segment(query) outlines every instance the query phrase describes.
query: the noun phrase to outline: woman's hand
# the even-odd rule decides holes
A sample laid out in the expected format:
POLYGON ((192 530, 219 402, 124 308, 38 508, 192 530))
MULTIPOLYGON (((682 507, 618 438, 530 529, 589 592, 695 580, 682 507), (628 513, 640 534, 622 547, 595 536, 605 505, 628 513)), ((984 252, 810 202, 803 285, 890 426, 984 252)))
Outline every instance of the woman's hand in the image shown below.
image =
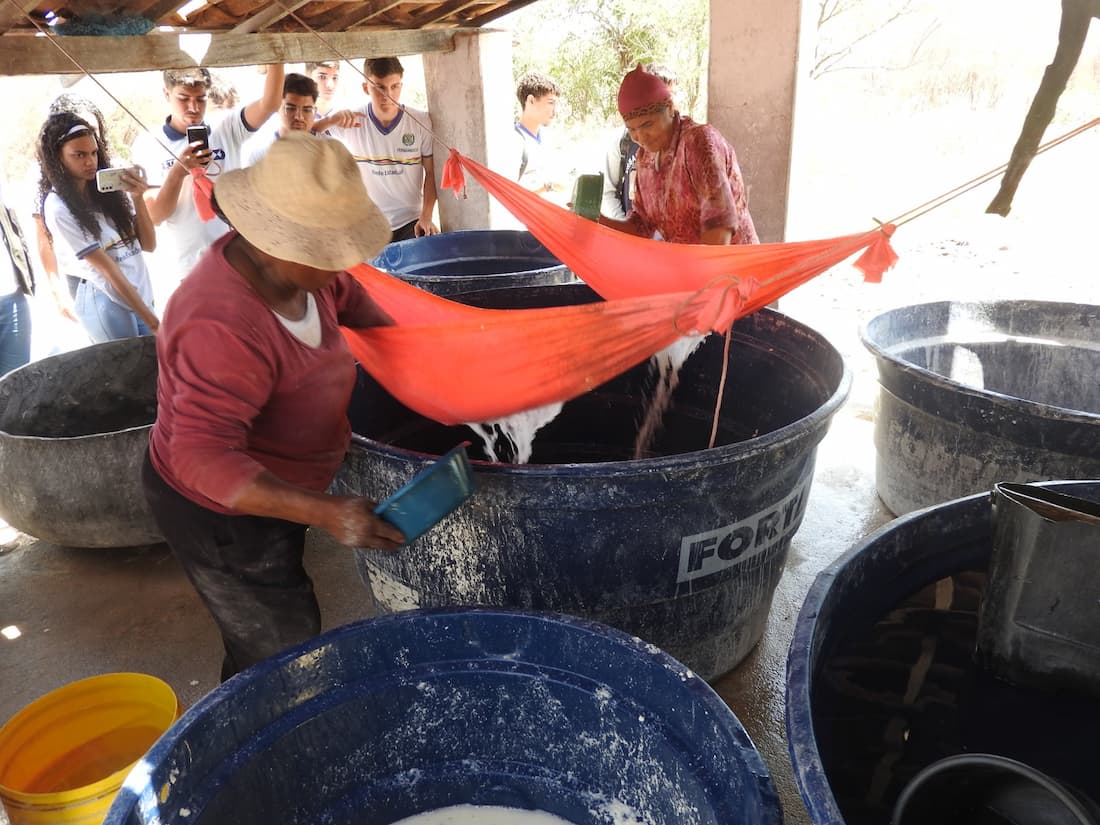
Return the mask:
POLYGON ((80 323, 79 317, 76 315, 75 310, 74 302, 68 291, 67 286, 62 286, 61 281, 61 277, 54 273, 48 279, 51 296, 60 315, 64 318, 73 322, 80 323))
POLYGON ((143 193, 151 188, 147 180, 143 169, 138 165, 124 171, 121 178, 123 191, 127 192, 135 199, 135 203, 142 199, 143 193))
POLYGON ((366 114, 350 110, 336 110, 314 122, 313 131, 320 133, 331 127, 341 128, 360 128, 367 119, 366 114))
POLYGON ((328 532, 341 543, 349 546, 388 550, 397 550, 404 542, 404 536, 399 530, 373 514, 374 502, 364 497, 346 496, 329 496, 328 512, 323 520, 315 523, 328 532))
POLYGON ((439 234, 440 230, 434 224, 431 220, 418 219, 418 220, 414 227, 414 233, 415 237, 421 237, 431 235, 439 234))
POLYGON ((404 537, 400 531, 373 514, 374 502, 364 497, 335 495, 304 489, 283 481, 267 470, 263 470, 239 491, 235 499, 221 502, 239 513, 277 518, 321 528, 345 545, 388 550, 394 550, 404 544, 404 537))

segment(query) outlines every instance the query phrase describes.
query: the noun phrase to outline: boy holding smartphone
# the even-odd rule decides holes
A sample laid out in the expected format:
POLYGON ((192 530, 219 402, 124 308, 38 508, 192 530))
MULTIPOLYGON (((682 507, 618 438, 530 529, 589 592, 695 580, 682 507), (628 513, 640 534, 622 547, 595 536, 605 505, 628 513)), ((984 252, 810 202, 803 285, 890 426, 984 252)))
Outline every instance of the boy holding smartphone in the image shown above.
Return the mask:
POLYGON ((164 94, 170 113, 156 138, 147 132, 139 135, 132 148, 132 160, 146 170, 149 184, 155 187, 145 193, 145 200, 157 231, 159 245, 154 268, 158 304, 163 306, 168 295, 195 264, 211 243, 227 231, 227 224, 216 218, 208 222, 201 221, 194 203, 190 170, 199 165, 206 166, 210 177, 241 167, 241 144, 277 111, 281 102, 284 71, 282 65, 267 66, 263 94, 261 98, 239 108, 211 126, 205 123, 207 92, 212 83, 209 71, 201 67, 163 72, 164 94), (161 144, 167 146, 175 156, 167 154, 161 144))

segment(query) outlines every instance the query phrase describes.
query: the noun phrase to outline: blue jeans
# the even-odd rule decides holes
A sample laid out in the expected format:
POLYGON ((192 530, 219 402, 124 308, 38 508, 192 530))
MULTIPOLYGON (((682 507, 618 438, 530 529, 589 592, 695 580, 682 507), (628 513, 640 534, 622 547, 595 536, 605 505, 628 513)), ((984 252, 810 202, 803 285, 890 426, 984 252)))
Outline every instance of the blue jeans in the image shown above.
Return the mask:
POLYGON ((28 363, 30 359, 31 325, 30 309, 26 296, 19 291, 0 297, 0 375, 4 374, 28 363))
POLYGON ((89 281, 81 281, 77 291, 74 304, 76 313, 89 336, 95 344, 128 337, 148 335, 152 332, 133 310, 114 301, 104 292, 96 288, 89 281))

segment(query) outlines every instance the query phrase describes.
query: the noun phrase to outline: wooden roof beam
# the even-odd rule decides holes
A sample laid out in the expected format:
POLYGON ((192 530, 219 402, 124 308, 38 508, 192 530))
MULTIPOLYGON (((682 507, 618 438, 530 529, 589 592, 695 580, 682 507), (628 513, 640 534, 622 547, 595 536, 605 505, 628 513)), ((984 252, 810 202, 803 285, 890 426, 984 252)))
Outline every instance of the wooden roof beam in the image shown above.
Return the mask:
POLYGON ((230 31, 239 34, 261 31, 301 8, 312 0, 277 0, 244 20, 230 31))
POLYGON ((413 19, 417 27, 433 25, 447 20, 462 11, 470 7, 483 4, 484 0, 452 0, 451 2, 443 3, 422 17, 414 12, 413 19))
POLYGON ((364 24, 373 18, 397 6, 402 5, 404 0, 373 0, 373 2, 353 4, 353 8, 334 20, 329 27, 334 30, 341 31, 350 29, 364 24))
POLYGON ((497 7, 492 10, 479 15, 474 16, 464 23, 464 27, 481 27, 507 14, 517 10, 536 1, 534 0, 517 0, 517 2, 502 2, 497 7))
MULTIPOLYGON (((159 70, 200 65, 211 68, 279 63, 331 61, 341 55, 350 58, 391 56, 453 51, 455 34, 477 30, 451 29, 339 32, 321 32, 321 39, 311 33, 257 34, 212 33, 206 53, 199 62, 180 47, 179 35, 175 33, 152 33, 142 36, 98 36, 57 38, 60 44, 89 72, 102 73, 159 70)), ((0 76, 35 74, 72 74, 75 65, 47 37, 5 36, 0 39, 0 76)), ((195 33, 188 33, 191 38, 200 37, 195 33)))
POLYGON ((180 8, 186 4, 187 0, 156 0, 141 12, 143 16, 152 21, 158 25, 165 25, 164 19, 172 15, 180 8))
POLYGON ((32 12, 39 4, 40 0, 17 0, 14 6, 7 0, 1 0, 0 5, 0 33, 12 28, 18 23, 26 22, 26 13, 32 12))

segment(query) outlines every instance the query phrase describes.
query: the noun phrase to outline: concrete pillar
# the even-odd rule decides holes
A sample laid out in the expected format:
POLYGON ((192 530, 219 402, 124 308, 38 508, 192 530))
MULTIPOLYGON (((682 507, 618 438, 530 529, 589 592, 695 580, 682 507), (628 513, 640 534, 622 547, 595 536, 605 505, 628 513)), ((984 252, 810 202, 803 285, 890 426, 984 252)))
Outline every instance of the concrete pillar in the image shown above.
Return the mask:
POLYGON ((708 119, 733 145, 746 180, 750 208, 761 242, 785 241, 800 30, 801 0, 711 0, 708 99, 708 119))
MULTIPOLYGON (((511 32, 486 29, 478 32, 456 35, 454 52, 425 54, 423 58, 429 109, 435 133, 464 155, 492 168, 494 158, 505 156, 510 141, 515 139, 512 127, 514 117, 511 32)), ((483 229, 493 225, 493 220, 507 212, 483 189, 467 176, 467 200, 456 200, 452 192, 439 190, 439 210, 441 229, 448 231, 460 229, 483 229)), ((436 179, 438 183, 450 149, 437 142, 435 146, 436 179)))

